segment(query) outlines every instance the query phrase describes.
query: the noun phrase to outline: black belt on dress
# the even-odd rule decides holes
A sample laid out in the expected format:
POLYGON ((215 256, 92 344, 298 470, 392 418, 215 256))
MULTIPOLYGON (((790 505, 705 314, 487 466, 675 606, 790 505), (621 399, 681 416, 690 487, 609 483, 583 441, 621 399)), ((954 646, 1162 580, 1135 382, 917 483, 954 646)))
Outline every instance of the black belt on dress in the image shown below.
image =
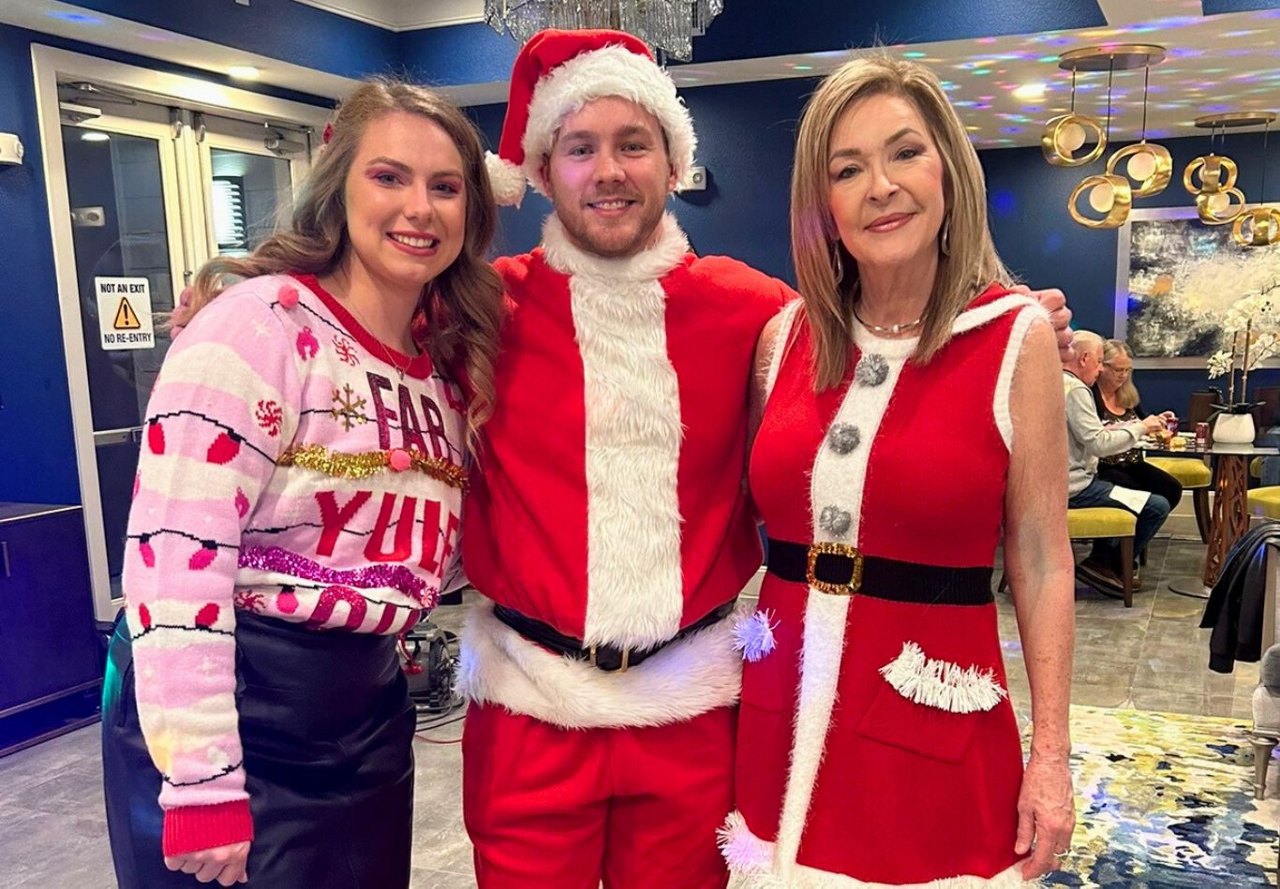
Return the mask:
POLYGON ((611 644, 586 646, 582 640, 562 634, 550 625, 524 615, 508 607, 498 604, 494 604, 494 614, 503 623, 527 639, 555 653, 578 660, 583 660, 605 672, 622 672, 641 663, 672 643, 722 620, 734 610, 736 599, 721 605, 678 632, 670 638, 643 649, 617 647, 611 644))
POLYGON ((865 555, 850 545, 834 543, 804 544, 768 538, 767 571, 784 580, 807 584, 822 592, 834 595, 861 595, 901 602, 955 605, 983 605, 995 601, 990 587, 994 569, 987 567, 955 567, 928 565, 865 555))

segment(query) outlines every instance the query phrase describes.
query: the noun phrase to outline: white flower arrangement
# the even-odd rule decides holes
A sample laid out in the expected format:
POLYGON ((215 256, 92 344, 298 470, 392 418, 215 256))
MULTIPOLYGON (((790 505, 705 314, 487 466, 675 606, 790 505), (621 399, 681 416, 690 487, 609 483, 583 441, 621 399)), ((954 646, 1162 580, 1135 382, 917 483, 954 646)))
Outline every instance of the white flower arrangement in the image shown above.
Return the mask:
POLYGON ((1229 378, 1228 404, 1235 404, 1235 370, 1242 370, 1241 399, 1247 402, 1247 381, 1248 373, 1270 358, 1280 354, 1280 292, 1280 282, 1275 282, 1258 291, 1238 299, 1228 308, 1222 323, 1223 339, 1230 344, 1230 348, 1221 350, 1210 356, 1207 363, 1209 377, 1214 378, 1227 374, 1229 378))

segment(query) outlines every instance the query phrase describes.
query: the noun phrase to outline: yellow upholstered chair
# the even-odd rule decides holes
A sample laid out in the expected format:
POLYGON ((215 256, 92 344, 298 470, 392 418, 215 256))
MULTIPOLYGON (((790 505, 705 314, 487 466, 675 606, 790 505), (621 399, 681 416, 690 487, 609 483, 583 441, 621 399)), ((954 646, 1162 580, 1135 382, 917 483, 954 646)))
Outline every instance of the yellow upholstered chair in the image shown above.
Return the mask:
POLYGON ((1273 519, 1280 519, 1280 486, 1265 486, 1248 490, 1247 496, 1249 512, 1254 515, 1260 515, 1273 519))
MULTIPOLYGON (((1123 599, 1126 608, 1132 607, 1133 581, 1134 539, 1136 529, 1136 516, 1124 509, 1102 507, 1068 508, 1068 533, 1071 540, 1090 540, 1102 538, 1119 538, 1122 569, 1121 575, 1123 599)), ((1008 587, 1007 574, 1003 574, 998 588, 1002 591, 1008 587)))
POLYGON ((1211 470, 1202 458, 1188 457, 1148 457, 1148 463, 1166 472, 1181 483, 1183 490, 1191 493, 1197 526, 1202 542, 1208 543, 1211 515, 1208 495, 1211 488, 1213 479, 1211 470))

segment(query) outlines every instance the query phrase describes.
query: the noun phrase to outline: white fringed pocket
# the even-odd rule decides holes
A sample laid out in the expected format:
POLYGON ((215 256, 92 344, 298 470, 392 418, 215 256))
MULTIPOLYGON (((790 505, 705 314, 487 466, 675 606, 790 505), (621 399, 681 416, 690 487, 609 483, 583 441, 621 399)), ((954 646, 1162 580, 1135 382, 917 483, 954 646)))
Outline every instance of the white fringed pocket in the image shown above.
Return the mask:
POLYGON ((954 713, 970 713, 992 710, 1008 693, 997 681, 993 669, 982 669, 972 666, 965 668, 951 662, 928 658, 916 643, 908 641, 897 658, 881 668, 880 673, 897 692, 910 701, 954 713))

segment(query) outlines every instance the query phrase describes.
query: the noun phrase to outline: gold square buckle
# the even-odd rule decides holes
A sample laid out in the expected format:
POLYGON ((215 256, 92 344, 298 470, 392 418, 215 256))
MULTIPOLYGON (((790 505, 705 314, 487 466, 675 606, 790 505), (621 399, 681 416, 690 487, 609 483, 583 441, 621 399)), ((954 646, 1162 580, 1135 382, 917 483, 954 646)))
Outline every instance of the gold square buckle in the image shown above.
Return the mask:
POLYGON ((846 544, 826 542, 812 544, 808 550, 806 581, 809 586, 829 595, 852 595, 860 590, 863 571, 863 556, 855 547, 846 544), (848 583, 835 583, 823 581, 816 578, 814 573, 818 557, 825 554, 843 556, 852 560, 853 564, 852 576, 848 583))
MULTIPOLYGON (((623 648, 621 652, 620 665, 616 672, 623 673, 628 672, 629 666, 630 648, 623 648)), ((598 667, 598 648, 597 644, 593 644, 588 647, 588 663, 594 667, 598 667)))

